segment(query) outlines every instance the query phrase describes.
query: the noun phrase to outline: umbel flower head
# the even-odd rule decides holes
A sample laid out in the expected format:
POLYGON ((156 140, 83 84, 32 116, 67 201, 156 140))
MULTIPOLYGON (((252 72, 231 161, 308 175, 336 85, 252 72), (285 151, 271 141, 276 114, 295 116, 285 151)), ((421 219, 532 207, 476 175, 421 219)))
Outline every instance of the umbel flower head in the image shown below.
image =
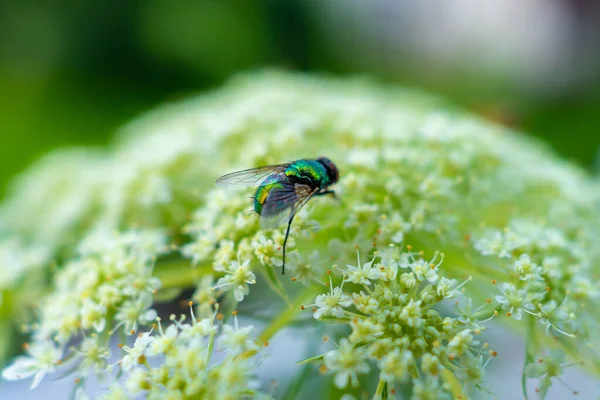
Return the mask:
MULTIPOLYGON (((600 244, 600 187, 586 172, 560 159, 538 142, 455 109, 440 100, 421 93, 355 79, 342 80, 266 72, 241 76, 219 91, 162 107, 121 129, 113 146, 105 150, 78 149, 55 152, 17 178, 0 210, 0 325, 6 333, 15 322, 25 323, 26 351, 9 362, 2 375, 6 380, 32 378, 34 387, 47 375, 74 377, 77 396, 85 396, 87 376, 96 375, 105 380, 107 397, 189 398, 300 397, 307 389, 300 384, 261 390, 254 375, 261 346, 286 326, 311 313, 310 323, 328 331, 330 348, 306 354, 308 367, 298 366, 296 382, 308 381, 308 373, 347 396, 385 398, 401 392, 416 399, 465 398, 487 386, 487 364, 503 357, 504 351, 485 339, 486 329, 513 329, 527 338, 523 379, 538 379, 538 394, 545 395, 567 365, 585 360, 584 368, 600 375, 600 360, 593 348, 597 347, 600 244), (252 188, 215 188, 214 179, 228 171, 327 155, 340 169, 340 181, 335 188, 339 201, 325 196, 311 200, 295 217, 287 247, 286 276, 280 276, 284 228, 263 229, 249 211, 252 188), (185 296, 195 300, 188 316, 166 318, 155 305, 185 296), (230 315, 240 312, 267 320, 267 327, 256 335, 230 315), (264 283, 282 300, 265 311, 267 290, 254 290, 264 283), (120 348, 111 348, 111 338, 119 336, 120 348), (328 329, 331 324, 347 329, 328 329)), ((19 338, 6 335, 0 343, 7 352, 19 338)), ((269 356, 283 362, 288 357, 273 351, 269 356)))

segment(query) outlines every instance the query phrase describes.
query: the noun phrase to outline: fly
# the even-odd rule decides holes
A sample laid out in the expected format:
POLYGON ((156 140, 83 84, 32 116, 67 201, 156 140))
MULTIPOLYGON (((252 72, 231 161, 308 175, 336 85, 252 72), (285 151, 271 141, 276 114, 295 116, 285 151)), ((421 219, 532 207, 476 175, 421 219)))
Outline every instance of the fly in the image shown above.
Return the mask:
POLYGON ((230 173, 221 177, 215 182, 219 185, 243 185, 258 186, 252 198, 254 211, 260 216, 261 226, 277 226, 287 220, 287 228, 283 245, 283 253, 282 274, 285 274, 286 245, 292 222, 298 210, 306 204, 313 196, 330 195, 335 196, 335 192, 328 188, 339 180, 339 171, 333 162, 324 156, 316 159, 304 159, 282 164, 259 167, 230 173))

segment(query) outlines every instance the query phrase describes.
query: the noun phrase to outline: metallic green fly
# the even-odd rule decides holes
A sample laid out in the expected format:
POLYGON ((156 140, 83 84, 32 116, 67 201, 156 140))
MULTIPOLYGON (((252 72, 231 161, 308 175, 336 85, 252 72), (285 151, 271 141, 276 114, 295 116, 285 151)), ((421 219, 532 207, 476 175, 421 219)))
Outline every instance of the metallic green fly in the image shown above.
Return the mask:
POLYGON ((275 227, 287 220, 287 227, 283 247, 282 275, 285 273, 286 246, 291 224, 298 210, 308 202, 312 197, 329 194, 335 196, 335 192, 328 187, 338 182, 339 174, 338 169, 332 161, 324 157, 314 159, 303 159, 288 163, 259 167, 235 172, 224 175, 215 182, 219 185, 243 185, 258 186, 253 198, 254 211, 260 216, 261 227, 275 227))

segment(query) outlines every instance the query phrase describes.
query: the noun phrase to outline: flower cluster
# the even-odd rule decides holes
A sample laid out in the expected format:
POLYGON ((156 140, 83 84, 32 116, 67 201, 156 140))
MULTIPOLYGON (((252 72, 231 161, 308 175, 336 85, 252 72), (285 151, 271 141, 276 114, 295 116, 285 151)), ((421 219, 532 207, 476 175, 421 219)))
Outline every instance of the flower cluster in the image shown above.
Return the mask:
POLYGON ((101 376, 107 372, 110 338, 117 329, 128 335, 135 333, 140 325, 145 325, 154 321, 156 313, 152 308, 153 298, 161 283, 152 273, 156 256, 166 251, 165 238, 160 232, 142 231, 131 231, 117 235, 98 232, 81 242, 77 251, 78 257, 64 265, 56 276, 53 291, 39 306, 40 321, 29 328, 33 331, 32 341, 27 347, 29 356, 18 358, 2 375, 7 379, 21 379, 36 374, 32 387, 37 386, 46 372, 52 372, 56 365, 73 360, 78 366, 78 374, 85 378, 92 371, 101 376), (78 345, 71 345, 77 339, 78 345))
MULTIPOLYGON (((461 112, 428 95, 399 88, 381 87, 367 81, 304 77, 271 71, 239 77, 217 92, 165 106, 124 127, 108 151, 79 149, 57 152, 41 160, 15 182, 0 206, 0 330, 7 332, 24 319, 33 322, 29 310, 34 307, 39 320, 29 324, 30 344, 4 373, 6 379, 34 376, 34 383, 72 359, 82 380, 93 370, 101 375, 111 373, 109 338, 114 333, 130 334, 155 321, 154 302, 187 293, 193 297, 198 321, 212 321, 217 300, 223 312, 268 295, 251 287, 265 282, 286 302, 266 330, 270 336, 295 319, 285 304, 314 302, 316 323, 341 322, 350 326, 349 333, 335 333, 337 348, 320 356, 324 366, 335 375, 334 384, 350 392, 356 384, 364 386, 366 371, 378 370, 378 396, 400 387, 418 398, 457 396, 482 386, 490 353, 478 332, 501 325, 527 333, 527 360, 546 359, 542 349, 555 346, 572 363, 589 356, 599 366, 597 355, 584 352, 598 328, 600 234, 598 219, 600 185, 583 170, 559 159, 549 150, 525 136, 461 112), (214 188, 215 178, 229 171, 325 155, 335 162, 341 175, 335 188, 339 202, 324 196, 312 200, 296 215, 287 245, 286 276, 277 273, 282 263, 283 228, 263 229, 251 211, 252 188, 214 188), (357 249, 364 261, 354 262, 357 249)), ((219 383, 219 394, 250 395, 256 392, 229 392, 222 382, 232 380, 244 387, 252 386, 250 377, 236 368, 249 368, 248 357, 229 354, 221 364, 202 365, 217 338, 197 331, 193 339, 181 319, 142 335, 117 366, 127 370, 124 381, 111 386, 111 394, 143 392, 149 396, 205 393, 199 382, 185 378, 194 371, 219 383), (143 362, 154 357, 164 364, 149 367, 143 362)), ((524 370, 526 377, 541 377, 540 394, 545 394, 551 381, 559 381, 562 368, 538 368, 524 370)), ((7 349, 16 348, 4 334, 0 341, 0 359, 7 349)), ((225 339, 243 330, 224 326, 225 339)))
POLYGON ((159 317, 153 330, 139 334, 132 347, 121 345, 124 355, 118 362, 125 375, 122 383, 112 385, 103 396, 107 398, 127 398, 143 394, 148 399, 206 398, 234 399, 249 398, 270 398, 256 390, 258 383, 253 376, 253 370, 257 363, 256 356, 261 347, 251 336, 253 326, 240 328, 235 315, 233 325, 217 324, 216 315, 198 320, 191 309, 191 322, 185 322, 185 314, 177 320, 175 315, 170 315, 171 324, 164 328, 159 317), (219 350, 220 363, 215 363, 211 360, 216 356, 215 349, 219 350))
POLYGON ((359 375, 369 373, 372 363, 378 367, 380 384, 375 395, 380 397, 395 392, 398 385, 410 383, 415 389, 415 398, 449 398, 451 394, 448 384, 444 384, 449 374, 462 381, 470 393, 483 382, 485 365, 497 354, 492 350, 485 351, 487 344, 481 345, 477 337, 484 329, 484 323, 496 314, 485 307, 468 314, 470 318, 464 318, 465 313, 459 306, 454 316, 443 316, 441 307, 449 300, 464 297, 461 290, 470 279, 459 284, 456 280, 441 277, 441 255, 436 254, 432 260, 426 260, 411 251, 399 254, 399 262, 385 253, 380 256, 378 252, 372 260, 363 264, 358 259, 356 265, 347 265, 346 269, 341 269, 342 283, 334 287, 330 276, 330 292, 316 296, 313 314, 315 319, 348 324, 351 330, 349 337, 341 339, 336 348, 323 354, 322 361, 327 370, 335 374, 335 385, 340 388, 357 387, 359 383, 359 375))

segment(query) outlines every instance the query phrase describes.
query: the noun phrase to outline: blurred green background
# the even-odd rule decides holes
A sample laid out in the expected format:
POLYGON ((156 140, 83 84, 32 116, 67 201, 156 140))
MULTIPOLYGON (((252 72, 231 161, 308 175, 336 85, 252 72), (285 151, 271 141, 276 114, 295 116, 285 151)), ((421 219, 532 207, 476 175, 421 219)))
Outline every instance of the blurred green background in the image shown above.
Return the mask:
POLYGON ((559 152, 589 169, 593 167, 600 143, 600 6, 595 1, 553 1, 525 0, 513 4, 503 1, 480 2, 471 0, 420 3, 389 0, 288 1, 262 0, 205 1, 183 0, 122 1, 110 0, 95 2, 26 0, 0 3, 0 197, 5 191, 8 180, 45 152, 58 146, 106 145, 119 126, 156 105, 218 86, 236 72, 267 67, 343 75, 362 74, 377 80, 426 89, 442 95, 470 110, 545 139, 559 152))

